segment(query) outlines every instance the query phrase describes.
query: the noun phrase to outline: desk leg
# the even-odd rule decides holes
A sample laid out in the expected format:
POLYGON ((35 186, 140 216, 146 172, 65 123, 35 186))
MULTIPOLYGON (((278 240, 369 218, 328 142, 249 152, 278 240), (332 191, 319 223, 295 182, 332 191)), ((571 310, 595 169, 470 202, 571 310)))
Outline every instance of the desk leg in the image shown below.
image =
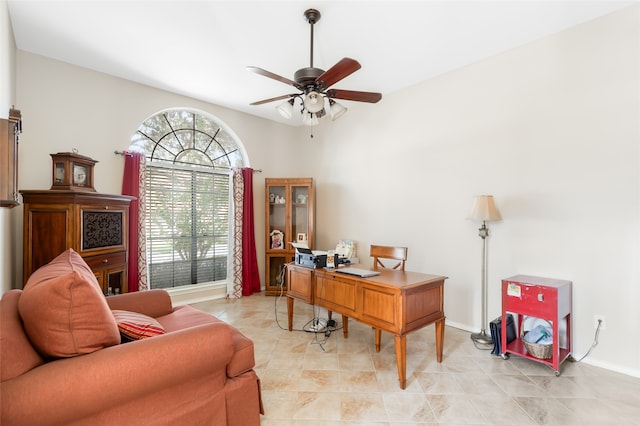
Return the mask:
POLYGON ((344 315, 342 315, 343 336, 345 339, 348 338, 348 317, 344 315))
POLYGON ((375 334, 375 344, 376 352, 380 352, 381 342, 381 329, 377 328, 374 328, 375 334))
POLYGON ((291 297, 287 297, 287 311, 288 325, 288 329, 291 333, 292 329, 293 316, 294 304, 294 299, 291 297))
POLYGON ((401 390, 406 388, 406 335, 395 335, 395 348, 397 361, 398 375, 401 390))
POLYGON ((441 320, 436 321, 435 325, 436 341, 437 362, 440 363, 442 362, 443 352, 443 344, 444 338, 445 322, 444 318, 441 320))

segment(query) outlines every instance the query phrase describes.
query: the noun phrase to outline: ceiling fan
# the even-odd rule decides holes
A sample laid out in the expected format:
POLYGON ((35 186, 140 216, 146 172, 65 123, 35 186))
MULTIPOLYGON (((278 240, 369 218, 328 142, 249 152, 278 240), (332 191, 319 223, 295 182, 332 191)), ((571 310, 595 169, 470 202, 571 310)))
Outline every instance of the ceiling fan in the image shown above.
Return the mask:
POLYGON ((308 9, 303 13, 310 26, 310 66, 302 68, 295 72, 294 81, 255 66, 248 66, 247 70, 292 86, 299 90, 299 93, 287 94, 254 102, 249 105, 258 105, 289 98, 289 100, 275 107, 281 115, 289 120, 293 115, 293 107, 296 99, 301 99, 301 110, 303 123, 309 125, 317 125, 318 119, 326 115, 325 106, 325 97, 328 101, 332 120, 336 119, 346 112, 346 108, 335 101, 336 99, 374 103, 378 102, 383 96, 379 93, 345 90, 330 88, 335 84, 362 67, 356 60, 345 57, 326 71, 314 67, 313 56, 314 24, 318 22, 321 16, 319 11, 315 9, 308 9))

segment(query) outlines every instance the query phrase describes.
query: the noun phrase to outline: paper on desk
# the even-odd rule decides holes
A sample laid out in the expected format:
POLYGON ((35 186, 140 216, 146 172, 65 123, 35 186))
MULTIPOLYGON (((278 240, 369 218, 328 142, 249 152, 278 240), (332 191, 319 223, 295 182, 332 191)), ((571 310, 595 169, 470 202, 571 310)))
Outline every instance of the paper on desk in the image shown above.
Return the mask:
MULTIPOLYGON (((300 249, 304 249, 309 250, 308 244, 304 243, 298 243, 293 242, 289 243, 297 250, 300 249)), ((328 251, 315 250, 311 250, 312 255, 326 255, 328 251)))

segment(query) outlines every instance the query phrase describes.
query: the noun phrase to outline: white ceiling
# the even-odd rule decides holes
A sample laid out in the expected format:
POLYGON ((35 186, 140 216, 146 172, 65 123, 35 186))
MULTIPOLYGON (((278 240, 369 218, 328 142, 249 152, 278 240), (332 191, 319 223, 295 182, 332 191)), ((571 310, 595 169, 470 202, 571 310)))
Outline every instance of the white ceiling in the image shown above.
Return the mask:
MULTIPOLYGON (((417 83, 635 3, 631 1, 592 0, 588 1, 453 1, 305 1, 181 1, 175 0, 109 1, 7 0, 18 49, 52 58, 276 121, 298 125, 299 121, 285 121, 275 110, 276 102, 258 106, 248 106, 253 101, 296 92, 293 87, 244 70, 247 65, 257 66, 290 79, 296 70, 309 66, 310 27, 302 13, 309 8, 317 8, 323 15, 314 28, 314 66, 326 70, 343 57, 352 57, 363 65, 360 70, 336 84, 333 88, 381 92, 384 96, 417 83)), ((343 101, 348 108, 372 108, 376 105, 343 101)))

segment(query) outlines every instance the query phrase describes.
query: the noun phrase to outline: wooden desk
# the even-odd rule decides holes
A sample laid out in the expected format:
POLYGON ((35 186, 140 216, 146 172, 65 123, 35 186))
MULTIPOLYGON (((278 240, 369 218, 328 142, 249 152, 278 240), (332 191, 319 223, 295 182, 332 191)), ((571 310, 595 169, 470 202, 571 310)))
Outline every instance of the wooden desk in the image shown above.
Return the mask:
POLYGON ((381 274, 373 277, 363 278, 340 273, 333 270, 311 269, 289 264, 287 269, 288 279, 287 300, 289 332, 292 330, 294 299, 298 298, 308 303, 315 304, 342 315, 344 339, 348 337, 348 319, 353 318, 376 329, 376 351, 380 351, 380 329, 394 334, 399 383, 403 390, 406 386, 406 334, 435 322, 437 362, 442 362, 445 317, 444 310, 444 281, 448 277, 394 270, 380 270, 381 274))

